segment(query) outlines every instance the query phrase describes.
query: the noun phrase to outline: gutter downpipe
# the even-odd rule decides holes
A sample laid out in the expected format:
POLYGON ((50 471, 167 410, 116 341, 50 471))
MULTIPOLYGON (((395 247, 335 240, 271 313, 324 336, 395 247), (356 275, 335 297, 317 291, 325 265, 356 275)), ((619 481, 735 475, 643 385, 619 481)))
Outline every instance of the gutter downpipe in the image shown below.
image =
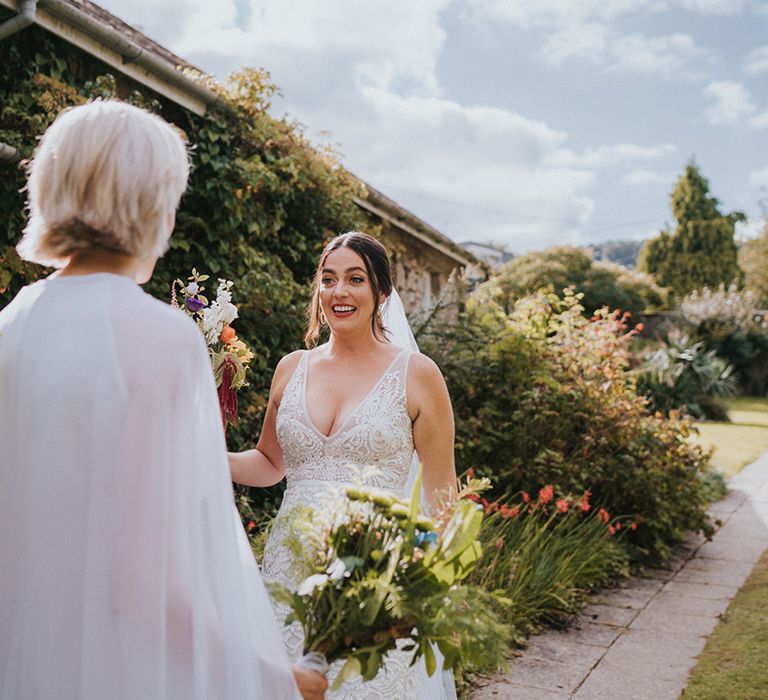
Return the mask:
POLYGON ((0 40, 1 40, 33 24, 36 18, 36 0, 21 0, 18 14, 0 25, 0 40))
MULTIPOLYGON (((36 18, 36 0, 21 0, 19 10, 17 15, 0 24, 0 40, 4 39, 25 28, 33 24, 36 18)), ((0 162, 7 162, 14 163, 20 160, 21 156, 20 152, 16 148, 0 141, 0 162)))

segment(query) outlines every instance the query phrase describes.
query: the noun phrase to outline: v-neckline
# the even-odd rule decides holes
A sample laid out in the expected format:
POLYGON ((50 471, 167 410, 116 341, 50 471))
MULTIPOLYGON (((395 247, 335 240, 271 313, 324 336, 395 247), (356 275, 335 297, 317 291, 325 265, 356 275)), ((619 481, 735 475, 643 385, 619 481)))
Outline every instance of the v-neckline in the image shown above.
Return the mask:
POLYGON ((307 401, 307 394, 309 355, 308 350, 304 355, 304 365, 302 395, 302 402, 306 419, 310 427, 325 441, 329 441, 341 433, 346 425, 359 409, 376 390, 390 371, 397 361, 406 350, 402 349, 392 360, 369 391, 365 395, 354 407, 334 431, 326 436, 315 424, 309 413, 307 401))

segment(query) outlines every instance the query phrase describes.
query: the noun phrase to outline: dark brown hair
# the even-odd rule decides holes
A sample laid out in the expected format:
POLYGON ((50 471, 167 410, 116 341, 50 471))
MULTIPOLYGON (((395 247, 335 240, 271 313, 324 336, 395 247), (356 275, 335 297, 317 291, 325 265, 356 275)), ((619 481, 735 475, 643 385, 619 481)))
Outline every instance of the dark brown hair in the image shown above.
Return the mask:
POLYGON ((314 281, 312 297, 308 309, 308 327, 304 338, 307 348, 316 346, 324 323, 321 312, 320 295, 322 272, 328 256, 337 249, 347 247, 359 255, 363 262, 372 288, 375 310, 371 318, 371 326, 374 337, 380 340, 386 340, 386 330, 383 325, 379 308, 379 300, 382 294, 387 298, 393 289, 392 271, 387 251, 378 240, 365 233, 353 231, 337 236, 326 245, 319 259, 314 281))

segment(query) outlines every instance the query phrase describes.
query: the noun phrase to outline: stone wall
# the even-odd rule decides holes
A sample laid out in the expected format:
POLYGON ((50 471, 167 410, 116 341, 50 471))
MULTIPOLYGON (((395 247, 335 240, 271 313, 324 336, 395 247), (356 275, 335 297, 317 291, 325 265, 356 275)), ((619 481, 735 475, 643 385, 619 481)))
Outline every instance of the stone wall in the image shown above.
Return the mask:
POLYGON ((445 291, 452 273, 462 271, 462 264, 426 243, 410 235, 394 225, 383 222, 381 240, 389 251, 395 272, 395 285, 402 299, 407 314, 413 319, 426 314, 436 303, 445 291))

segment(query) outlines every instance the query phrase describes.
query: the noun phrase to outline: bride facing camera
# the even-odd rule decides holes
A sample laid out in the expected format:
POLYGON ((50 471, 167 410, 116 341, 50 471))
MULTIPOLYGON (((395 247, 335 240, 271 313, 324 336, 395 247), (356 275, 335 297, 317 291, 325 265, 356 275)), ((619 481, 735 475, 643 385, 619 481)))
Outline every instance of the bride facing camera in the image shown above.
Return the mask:
MULTIPOLYGON (((280 512, 265 547, 263 574, 293 587, 299 583, 290 579, 291 557, 280 518, 297 505, 317 505, 323 494, 355 481, 363 466, 377 467, 367 483, 404 495, 414 471, 414 449, 423 468, 423 501, 428 509, 455 495, 454 429, 452 408, 443 376, 433 361, 418 352, 393 283, 387 251, 374 237, 354 231, 334 238, 322 251, 315 277, 305 341, 309 349, 293 352, 282 359, 275 370, 262 432, 256 449, 230 455, 231 476, 236 483, 254 486, 274 485, 285 476, 287 485, 280 512), (329 341, 318 346, 321 331, 329 330, 329 341)), ((369 682, 349 681, 327 697, 401 699, 456 697, 450 673, 427 678, 423 663, 410 667, 411 654, 397 650, 389 655, 384 671, 369 682)), ((301 657, 303 638, 296 622, 286 629, 286 644, 293 661, 301 657)), ((285 619, 284 611, 278 607, 278 618, 285 619)), ((339 668, 335 666, 330 675, 331 681, 339 668)))

